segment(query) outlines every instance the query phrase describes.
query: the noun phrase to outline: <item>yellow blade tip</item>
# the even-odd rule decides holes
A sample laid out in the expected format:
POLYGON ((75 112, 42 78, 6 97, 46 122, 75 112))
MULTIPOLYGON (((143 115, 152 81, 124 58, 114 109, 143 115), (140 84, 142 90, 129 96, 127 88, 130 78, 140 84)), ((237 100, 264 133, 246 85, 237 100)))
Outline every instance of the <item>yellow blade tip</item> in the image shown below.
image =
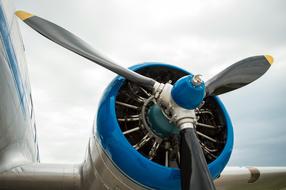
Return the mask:
POLYGON ((25 20, 33 16, 33 15, 27 12, 19 10, 20 11, 17 11, 15 12, 16 16, 20 18, 20 19, 24 21, 25 20))
POLYGON ((270 64, 272 64, 274 62, 274 58, 270 55, 265 55, 265 57, 270 64))

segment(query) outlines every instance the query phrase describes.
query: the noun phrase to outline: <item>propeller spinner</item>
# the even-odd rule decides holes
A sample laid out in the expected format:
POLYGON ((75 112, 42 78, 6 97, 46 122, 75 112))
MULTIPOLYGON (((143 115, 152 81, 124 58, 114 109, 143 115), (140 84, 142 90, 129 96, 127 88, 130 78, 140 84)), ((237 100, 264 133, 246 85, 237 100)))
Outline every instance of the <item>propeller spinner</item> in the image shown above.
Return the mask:
POLYGON ((32 28, 44 36, 65 48, 86 58, 95 63, 104 67, 109 70, 114 72, 137 84, 153 90, 153 94, 158 102, 158 105, 170 112, 172 116, 172 120, 180 130, 181 141, 180 146, 181 158, 180 162, 181 172, 181 182, 183 190, 214 190, 215 187, 210 175, 207 164, 195 132, 196 119, 195 118, 194 109, 198 107, 205 97, 219 95, 242 87, 252 82, 262 76, 270 67, 273 62, 273 58, 269 55, 263 56, 256 56, 244 59, 230 66, 212 78, 204 84, 201 80, 199 76, 190 76, 184 77, 177 81, 173 87, 171 84, 163 84, 158 82, 151 78, 146 77, 135 72, 118 65, 102 56, 89 45, 78 37, 61 27, 51 22, 23 11, 17 11, 16 15, 32 28))

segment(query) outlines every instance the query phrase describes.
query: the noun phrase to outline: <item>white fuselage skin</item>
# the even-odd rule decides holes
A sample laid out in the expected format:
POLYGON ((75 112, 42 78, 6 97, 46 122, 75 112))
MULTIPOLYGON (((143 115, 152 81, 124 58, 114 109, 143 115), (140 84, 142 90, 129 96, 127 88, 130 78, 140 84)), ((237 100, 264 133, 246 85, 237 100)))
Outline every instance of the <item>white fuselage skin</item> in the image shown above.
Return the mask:
POLYGON ((0 33, 1 34, 0 39, 0 172, 11 169, 13 167, 27 163, 38 162, 39 158, 37 141, 36 130, 31 91, 24 54, 24 48, 16 19, 16 17, 11 14, 13 10, 9 2, 7 1, 0 1, 1 8, 0 17, 1 26, 0 33))

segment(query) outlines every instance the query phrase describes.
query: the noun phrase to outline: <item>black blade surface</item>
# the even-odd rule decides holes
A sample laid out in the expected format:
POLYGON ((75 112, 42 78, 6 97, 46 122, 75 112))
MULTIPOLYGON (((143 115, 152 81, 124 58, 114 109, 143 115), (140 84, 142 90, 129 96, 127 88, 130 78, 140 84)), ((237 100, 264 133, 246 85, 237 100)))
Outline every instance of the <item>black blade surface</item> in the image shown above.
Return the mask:
POLYGON ((181 137, 180 154, 181 182, 182 190, 216 190, 208 168, 202 149, 200 145, 197 137, 193 128, 183 129, 180 133, 181 137))
POLYGON ((63 28, 51 22, 39 17, 30 14, 23 11, 16 11, 16 15, 24 21, 28 25, 35 30, 47 38, 56 43, 92 61, 97 64, 102 66, 118 74, 119 75, 124 77, 135 83, 151 89, 152 89, 156 81, 150 78, 141 75, 114 63, 111 61, 105 58, 94 50, 91 46, 70 32, 63 28))
POLYGON ((249 84, 250 83, 261 77, 270 67, 273 62, 273 58, 272 57, 268 55, 264 56, 260 56, 255 56, 244 59, 230 66, 221 72, 216 75, 212 78, 206 82, 206 96, 210 96, 219 95, 230 91, 235 90, 249 84))

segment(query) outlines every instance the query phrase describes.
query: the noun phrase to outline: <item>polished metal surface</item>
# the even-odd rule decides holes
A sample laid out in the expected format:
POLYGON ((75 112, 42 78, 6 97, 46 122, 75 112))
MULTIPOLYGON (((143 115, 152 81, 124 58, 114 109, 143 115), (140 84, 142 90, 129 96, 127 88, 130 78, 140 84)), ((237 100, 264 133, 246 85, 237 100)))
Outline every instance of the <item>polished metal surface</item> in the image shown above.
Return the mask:
POLYGON ((252 168, 244 167, 227 167, 221 175, 216 181, 215 179, 215 184, 218 190, 275 190, 286 190, 286 185, 285 181, 286 177, 286 167, 250 167, 252 168), (259 177, 256 176, 259 171, 259 177), (255 175, 255 181, 253 180, 255 175))
POLYGON ((24 51, 21 36, 19 32, 18 25, 11 6, 11 2, 7 0, 0 1, 0 22, 1 26, 0 31, 0 108, 0 173, 20 165, 39 161, 38 153, 38 149, 34 115, 32 98, 27 70, 27 66, 25 60, 24 51))
POLYGON ((82 189, 87 190, 103 190, 107 189, 122 190, 142 190, 147 189, 126 176, 119 168, 115 166, 111 159, 109 158, 100 145, 95 137, 91 137, 89 143, 85 161, 82 165, 82 185, 83 183, 82 189))
POLYGON ((200 74, 196 75, 192 78, 192 81, 191 81, 193 85, 198 86, 201 84, 202 84, 203 80, 201 78, 202 75, 200 74))
POLYGON ((1 173, 0 178, 0 189, 8 189, 35 190, 79 190, 81 187, 81 165, 75 165, 53 164, 41 164, 35 163, 37 164, 29 164, 17 167, 5 172, 1 173))

